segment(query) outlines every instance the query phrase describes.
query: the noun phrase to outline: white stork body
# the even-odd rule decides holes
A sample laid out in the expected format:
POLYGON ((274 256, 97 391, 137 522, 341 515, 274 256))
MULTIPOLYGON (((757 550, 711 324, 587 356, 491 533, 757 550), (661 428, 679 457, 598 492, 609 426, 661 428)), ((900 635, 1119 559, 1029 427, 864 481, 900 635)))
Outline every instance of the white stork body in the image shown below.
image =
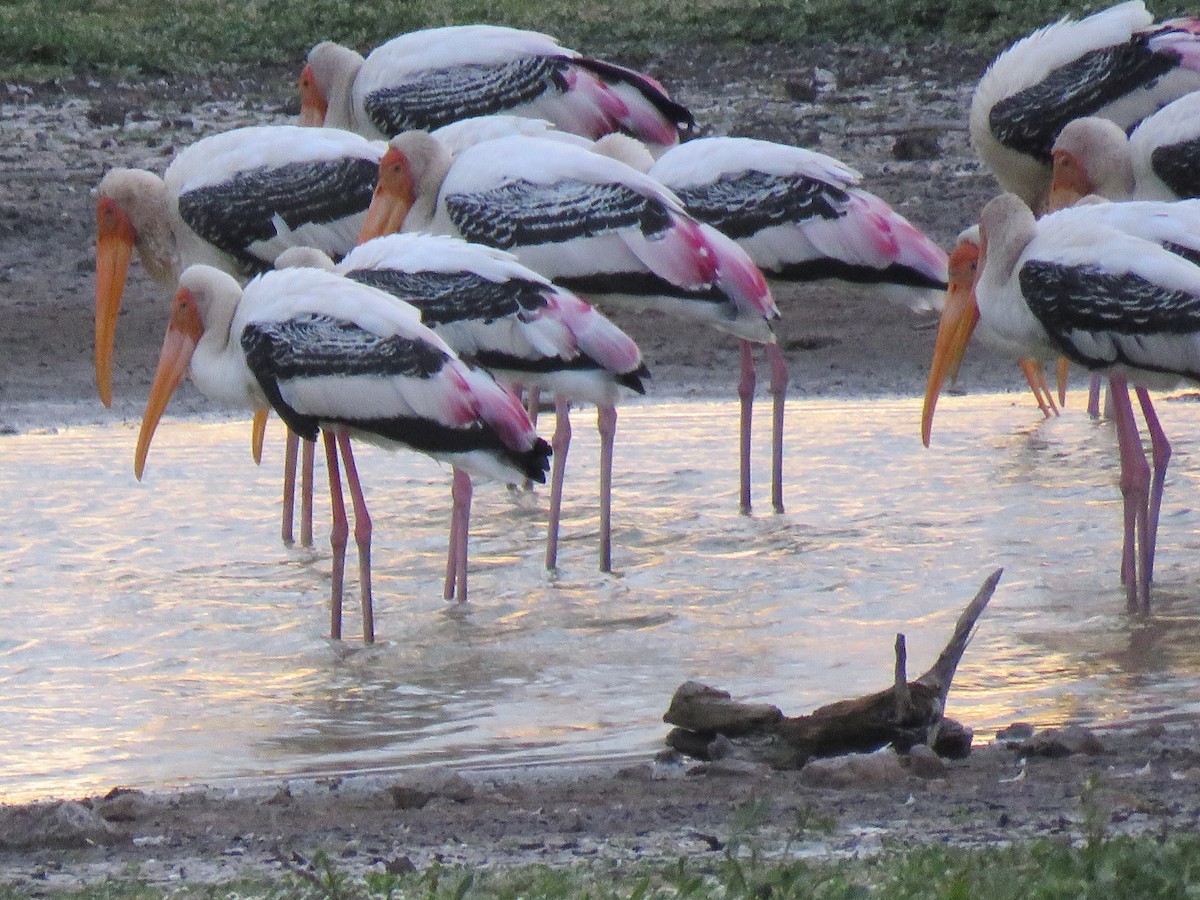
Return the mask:
MULTIPOLYGON (((503 137, 468 147, 453 158, 432 136, 412 131, 394 138, 381 166, 380 184, 363 235, 370 236, 398 230, 441 232, 510 251, 527 267, 600 305, 626 306, 704 322, 749 342, 774 344, 771 322, 779 315, 762 273, 736 242, 688 215, 676 197, 653 178, 617 160, 563 142, 522 136, 503 137)), ((748 448, 743 445, 742 506, 749 509, 748 448)), ((773 493, 777 508, 782 508, 781 467, 777 457, 773 493)), ((786 383, 786 368, 774 380, 786 383)), ((782 412, 782 386, 776 404, 782 412)))
POLYGON ((432 130, 461 119, 501 112, 549 120, 560 128, 592 139, 621 130, 658 147, 674 145, 680 131, 694 124, 687 109, 670 99, 656 80, 626 68, 590 58, 560 46, 552 37, 535 32, 490 25, 470 25, 425 29, 398 36, 372 51, 366 58, 329 41, 313 47, 301 77, 302 123, 347 128, 372 138, 388 138, 407 130, 432 130))
POLYGON ((459 529, 461 565, 464 574, 471 477, 544 480, 550 448, 535 432, 518 400, 485 373, 467 367, 442 340, 421 324, 419 312, 386 293, 321 270, 302 268, 266 273, 242 288, 229 275, 200 265, 184 272, 139 438, 135 469, 140 479, 154 429, 185 369, 203 393, 226 404, 259 406, 267 401, 294 432, 311 440, 324 431, 334 516, 331 538, 334 556, 331 635, 340 638, 342 575, 348 531, 337 460, 340 448, 355 509, 362 589, 364 639, 373 640, 370 581, 370 522, 350 450, 350 435, 390 448, 409 447, 451 464, 456 469, 454 529, 459 529))
POLYGON ((569 402, 590 402, 597 406, 601 437, 600 570, 611 571, 611 475, 617 401, 622 387, 644 394, 642 378, 649 376, 636 342, 587 303, 523 265, 506 252, 450 237, 424 234, 394 234, 367 241, 349 254, 333 269, 351 279, 386 291, 420 309, 423 321, 462 357, 483 367, 510 387, 542 390, 557 395, 557 425, 552 443, 554 451, 546 567, 555 568, 565 465, 570 439, 569 402))
MULTIPOLYGON (((368 207, 385 147, 347 131, 286 126, 262 126, 236 129, 202 139, 179 152, 162 177, 143 170, 118 169, 108 172, 99 186, 97 210, 96 317, 96 367, 98 391, 105 405, 111 404, 111 362, 117 319, 129 261, 135 245, 146 272, 165 290, 174 291, 180 273, 191 264, 208 264, 243 279, 269 268, 282 251, 291 246, 313 246, 338 259, 353 247, 368 207)), ((282 539, 292 542, 291 500, 285 497, 282 539)), ((311 544, 311 510, 302 515, 301 543, 311 544)), ((294 441, 289 441, 289 466, 294 467, 294 441)), ((312 446, 305 446, 305 456, 311 461, 312 446)))
MULTIPOLYGON (((977 308, 980 323, 1028 356, 1045 359, 1059 354, 1113 379, 1127 532, 1121 567, 1131 608, 1147 609, 1158 511, 1170 449, 1144 389, 1173 386, 1181 380, 1200 381, 1200 234, 1200 202, 1091 204, 1069 208, 1035 220, 1028 208, 1013 195, 1005 195, 986 205, 980 220, 982 255, 973 298, 947 300, 933 369, 957 366, 977 308), (1154 485, 1136 432, 1126 382, 1136 385, 1154 446, 1154 485)), ((940 384, 932 371, 926 401, 927 424, 940 384)))
POLYGON ((1141 0, 1129 0, 1081 20, 1062 19, 1025 37, 995 59, 977 86, 970 109, 970 133, 976 150, 1004 188, 1017 194, 1032 208, 1041 211, 1050 182, 1051 147, 1065 124, 1084 115, 1107 118, 1126 130, 1174 99, 1200 87, 1200 21, 1184 17, 1155 25, 1141 0))
POLYGON ((893 301, 919 309, 939 308, 946 287, 947 253, 881 199, 861 188, 862 174, 830 156, 798 147, 738 136, 693 139, 664 153, 648 172, 678 196, 690 214, 736 240, 768 278, 789 283, 835 279, 877 286, 893 301))
MULTIPOLYGON (((895 301, 914 308, 936 308, 946 289, 947 256, 943 250, 879 198, 859 187, 862 175, 833 157, 802 148, 756 139, 737 137, 698 138, 668 150, 651 167, 648 173, 674 192, 691 215, 735 240, 770 280, 802 284, 834 278, 875 287, 895 301)), ((742 443, 749 448, 749 410, 756 382, 751 345, 743 342, 739 393, 743 404, 742 443)), ((772 368, 771 392, 778 398, 786 386, 778 380, 786 370, 777 345, 767 345, 772 368)), ((781 406, 776 404, 775 442, 781 443, 781 406)))

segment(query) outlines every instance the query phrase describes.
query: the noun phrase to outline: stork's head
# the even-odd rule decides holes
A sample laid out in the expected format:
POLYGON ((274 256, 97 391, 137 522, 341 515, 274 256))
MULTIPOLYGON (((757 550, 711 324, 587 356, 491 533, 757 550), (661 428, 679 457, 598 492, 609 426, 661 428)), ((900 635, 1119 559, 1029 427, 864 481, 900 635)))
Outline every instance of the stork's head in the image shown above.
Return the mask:
POLYGON ((1047 213, 1071 206, 1084 197, 1095 194, 1114 200, 1125 200, 1132 196, 1134 189, 1134 177, 1128 140, 1124 131, 1112 121, 1095 117, 1086 117, 1069 122, 1059 134, 1052 151, 1053 175, 1047 205, 1047 213))
POLYGON ((156 282, 173 285, 175 260, 173 242, 167 217, 165 185, 160 177, 148 171, 137 169, 116 169, 107 173, 97 188, 95 286, 95 362, 97 389, 105 406, 111 405, 111 363, 116 325, 133 251, 136 244, 145 270, 156 282))
POLYGON ((360 54, 337 43, 326 41, 313 46, 298 80, 301 108, 299 123, 304 126, 326 126, 347 129, 352 129, 351 99, 354 80, 364 61, 360 54))
POLYGON ((173 299, 169 323, 143 417, 135 454, 135 476, 141 479, 153 434, 173 394, 187 371, 196 348, 212 320, 214 308, 219 304, 232 308, 241 296, 241 288, 232 277, 210 266, 194 265, 183 272, 173 299))
POLYGON ((422 131, 410 131, 393 138, 381 161, 379 177, 373 198, 359 236, 359 244, 373 238, 400 231, 413 207, 422 198, 427 206, 432 206, 451 159, 449 152, 436 138, 422 131))

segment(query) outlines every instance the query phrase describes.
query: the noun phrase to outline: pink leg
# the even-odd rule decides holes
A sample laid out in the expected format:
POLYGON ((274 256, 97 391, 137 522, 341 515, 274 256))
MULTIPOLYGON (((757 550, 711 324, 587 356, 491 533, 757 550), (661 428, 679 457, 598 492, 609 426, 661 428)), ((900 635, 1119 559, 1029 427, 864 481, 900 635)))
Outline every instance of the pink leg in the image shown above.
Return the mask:
POLYGON ((552 465, 548 528, 545 562, 546 569, 556 569, 557 557, 557 548, 560 526, 563 487, 566 459, 572 435, 569 413, 569 401, 559 394, 556 398, 556 427, 551 441, 552 451, 552 465))
POLYGON ((1110 396, 1113 400, 1121 463, 1121 488, 1124 499, 1124 536, 1122 559, 1122 577, 1126 584, 1128 609, 1132 612, 1148 610, 1149 594, 1147 524, 1147 511, 1150 480, 1150 471, 1134 419, 1127 385, 1124 379, 1113 377, 1110 382, 1110 396))
POLYGON ((315 460, 315 441, 305 441, 302 448, 301 467, 301 507, 300 538, 301 546, 310 547, 313 543, 313 493, 315 460))
POLYGON ((452 502, 452 509, 451 513, 443 597, 447 600, 454 599, 456 587, 458 570, 457 563, 457 549, 459 542, 460 519, 457 508, 452 502))
POLYGON ((330 637, 334 639, 341 639, 342 625, 342 606, 345 558, 348 534, 348 525, 342 490, 335 437, 327 431, 323 434, 330 487, 332 522, 330 541, 332 552, 331 615, 330 637))
POLYGON ((527 413, 532 424, 536 427, 538 416, 540 409, 540 390, 537 386, 529 388, 527 398, 527 413))
POLYGON ((600 572, 612 572, 611 529, 611 500, 612 474, 617 414, 614 406, 600 406, 598 410, 597 418, 601 444, 600 453, 600 572))
POLYGON ((1101 376, 1093 372, 1090 379, 1087 409, 1088 415, 1094 419, 1099 418, 1100 414, 1099 401, 1101 386, 1101 376))
POLYGON ((363 631, 364 643, 374 643, 373 598, 371 583, 371 546, 372 524, 367 508, 354 460, 349 435, 343 431, 338 431, 337 440, 342 456, 355 514, 355 537, 358 551, 363 631))
POLYGON ((783 494, 783 432, 785 404, 788 381, 788 367, 782 351, 777 344, 768 344, 766 350, 770 365, 771 377, 769 390, 773 397, 772 460, 772 497, 773 507, 776 513, 784 513, 783 494))
POLYGON ((470 511, 473 489, 470 477, 466 472, 456 469, 454 471, 452 492, 455 515, 459 519, 457 539, 457 546, 452 549, 456 557, 455 565, 457 574, 456 595, 459 603, 466 603, 468 599, 467 579, 468 561, 468 543, 470 511))
POLYGON ((1148 532, 1148 550, 1147 581, 1152 580, 1158 522, 1165 483, 1165 477, 1172 450, 1147 391, 1140 387, 1135 389, 1146 423, 1151 442, 1153 473, 1149 497, 1147 522, 1148 532))
POLYGON ((288 428, 286 436, 283 481, 281 536, 283 543, 290 546, 294 543, 294 534, 293 530, 294 520, 295 484, 299 443, 299 437, 288 428))
POLYGON ((740 344, 741 366, 741 376, 738 387, 738 394, 741 404, 740 435, 740 509, 742 514, 747 515, 751 512, 750 484, 751 478, 751 428, 754 393, 756 382, 752 344, 744 339, 740 344))

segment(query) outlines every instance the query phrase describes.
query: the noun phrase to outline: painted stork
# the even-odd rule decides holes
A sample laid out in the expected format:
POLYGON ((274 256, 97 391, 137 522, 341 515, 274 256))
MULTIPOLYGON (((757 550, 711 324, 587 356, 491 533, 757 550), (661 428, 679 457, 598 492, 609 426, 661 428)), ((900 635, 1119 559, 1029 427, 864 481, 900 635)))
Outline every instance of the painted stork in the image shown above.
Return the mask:
POLYGON ((657 147, 675 145, 680 133, 695 126, 691 112, 670 98, 658 81, 625 67, 587 57, 559 45, 552 37, 535 32, 491 25, 468 25, 425 29, 401 35, 373 50, 365 59, 355 51, 329 41, 315 45, 300 76, 301 124, 345 128, 373 138, 389 138, 408 130, 431 130, 464 118, 504 112, 549 120, 561 129, 593 139, 614 131, 623 131, 657 147))
POLYGON ((1125 533, 1121 570, 1130 609, 1147 611, 1159 509, 1170 448, 1145 389, 1173 386, 1182 380, 1200 380, 1200 201, 1083 204, 1038 219, 1017 196, 1008 193, 987 203, 981 215, 978 266, 973 291, 956 281, 943 311, 923 412, 923 436, 927 441, 937 395, 948 373, 956 369, 975 325, 981 323, 1023 355, 1043 359, 1062 354, 1093 371, 1107 373, 1112 380, 1121 465, 1121 487, 1125 502, 1125 533), (1135 384, 1151 438, 1154 463, 1153 484, 1134 418, 1126 384, 1135 384))
MULTIPOLYGON (((394 137, 380 167, 380 179, 362 236, 370 237, 402 230, 449 234, 512 252, 526 266, 603 307, 610 303, 704 322, 743 340, 767 345, 776 342, 770 324, 779 314, 761 271, 734 241, 688 215, 676 197, 655 179, 613 158, 562 142, 524 136, 502 137, 468 147, 453 157, 434 137, 420 131, 394 137)), ((742 457, 741 505, 749 511, 749 461, 742 457)), ((781 463, 776 459, 772 492, 777 508, 782 509, 781 463)), ((786 383, 785 367, 776 382, 786 383)))
MULTIPOLYGON (((339 259, 354 246, 373 192, 385 146, 344 130, 319 130, 287 125, 240 128, 202 139, 180 151, 161 177, 143 169, 116 169, 107 173, 99 185, 97 207, 95 363, 98 392, 105 405, 111 405, 112 356, 117 320, 131 256, 135 247, 146 273, 164 290, 174 292, 180 273, 191 264, 209 264, 242 279, 268 269, 283 250, 296 245, 313 246, 339 259)), ((286 543, 292 542, 292 499, 285 496, 282 535, 286 543)), ((301 543, 311 542, 311 509, 302 510, 301 543)), ((294 473, 297 441, 289 435, 287 465, 294 473)), ((312 461, 312 445, 305 445, 305 458, 312 461)), ((311 484, 303 496, 311 499, 311 484)))
MULTIPOLYGON (((1068 207, 1086 197, 1095 195, 1111 200, 1173 200, 1200 197, 1200 186, 1196 154, 1200 144, 1200 93, 1193 92, 1170 103, 1144 120, 1129 134, 1111 121, 1096 117, 1075 119, 1063 128, 1054 144, 1052 155, 1053 174, 1047 205, 1051 211, 1068 207)), ((1099 415, 1099 377, 1094 375, 1087 409, 1095 417, 1099 415)))
POLYGON ((1051 180, 1051 151, 1055 140, 1066 123, 1086 115, 1107 118, 1126 130, 1174 99, 1200 88, 1200 19, 1180 18, 1156 24, 1141 0, 1130 0, 1080 20, 1062 19, 1020 40, 994 60, 981 79, 973 95, 969 119, 970 135, 979 156, 996 176, 1003 189, 1018 194, 1035 212, 1043 211, 1051 180))
POLYGON ((1098 195, 1111 200, 1174 200, 1200 197, 1200 92, 1194 92, 1170 103, 1144 120, 1129 134, 1110 121, 1094 117, 1086 117, 1073 121, 1063 128, 1053 148, 1053 174, 1049 203, 1051 210, 1070 206, 1085 196, 1098 195))
MULTIPOLYGON (((554 451, 545 567, 556 568, 564 473, 571 435, 570 402, 595 403, 601 442, 600 491, 600 570, 611 571, 611 497, 613 446, 617 419, 616 404, 622 387, 644 394, 643 378, 650 376, 635 341, 591 306, 523 265, 503 251, 451 237, 422 234, 391 234, 365 242, 335 265, 315 251, 287 252, 277 264, 290 264, 292 258, 307 264, 326 265, 350 279, 382 289, 417 307, 424 322, 463 358, 483 367, 511 388, 535 388, 556 394, 557 424, 551 443, 554 451)), ((456 590, 452 573, 447 573, 447 599, 456 590)))
POLYGON ((340 452, 354 511, 361 583, 364 641, 374 640, 370 563, 371 522, 351 451, 350 436, 391 448, 408 447, 454 466, 451 554, 465 584, 471 477, 544 481, 551 449, 535 432, 519 400, 484 372, 467 367, 441 339, 420 323, 420 312, 387 293, 320 269, 294 268, 265 273, 242 287, 232 277, 210 266, 191 266, 181 275, 163 348, 142 423, 135 458, 135 473, 140 481, 154 431, 185 371, 207 397, 238 408, 257 408, 268 402, 294 432, 312 441, 322 431, 331 487, 333 571, 331 602, 331 637, 340 638, 344 561, 349 531, 337 459, 340 452))
MULTIPOLYGON (((939 309, 947 287, 947 255, 943 249, 877 196, 861 188, 862 174, 833 157, 803 148, 746 137, 712 137, 692 140, 667 151, 651 167, 648 173, 676 193, 690 214, 735 239, 771 281, 802 284, 834 279, 857 284, 882 293, 888 300, 915 310, 939 309)), ((1057 411, 1042 369, 1029 362, 1021 366, 1044 415, 1057 411)), ((743 344, 742 379, 738 389, 744 404, 753 396, 755 377, 750 345, 743 344)), ((742 441, 749 441, 748 423, 743 421, 742 441)), ((768 353, 779 353, 777 345, 768 345, 768 353)))

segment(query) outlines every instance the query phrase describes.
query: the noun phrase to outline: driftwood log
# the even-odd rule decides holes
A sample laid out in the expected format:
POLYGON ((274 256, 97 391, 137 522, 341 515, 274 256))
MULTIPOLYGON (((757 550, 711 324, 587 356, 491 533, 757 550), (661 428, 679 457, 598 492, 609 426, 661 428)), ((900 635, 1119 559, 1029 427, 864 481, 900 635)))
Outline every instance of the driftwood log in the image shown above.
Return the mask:
POLYGON ((918 744, 928 744, 941 756, 960 757, 969 754, 971 730, 942 717, 954 675, 980 617, 1000 580, 1001 568, 989 576, 959 618, 950 639, 932 667, 914 681, 908 681, 905 638, 898 634, 895 645, 895 674, 893 686, 875 693, 822 706, 809 715, 787 717, 774 705, 743 703, 733 700, 727 692, 689 681, 676 690, 663 721, 674 726, 666 743, 683 754, 706 760, 728 753, 731 741, 734 748, 781 768, 801 767, 811 758, 875 751, 890 744, 903 753, 918 744))

